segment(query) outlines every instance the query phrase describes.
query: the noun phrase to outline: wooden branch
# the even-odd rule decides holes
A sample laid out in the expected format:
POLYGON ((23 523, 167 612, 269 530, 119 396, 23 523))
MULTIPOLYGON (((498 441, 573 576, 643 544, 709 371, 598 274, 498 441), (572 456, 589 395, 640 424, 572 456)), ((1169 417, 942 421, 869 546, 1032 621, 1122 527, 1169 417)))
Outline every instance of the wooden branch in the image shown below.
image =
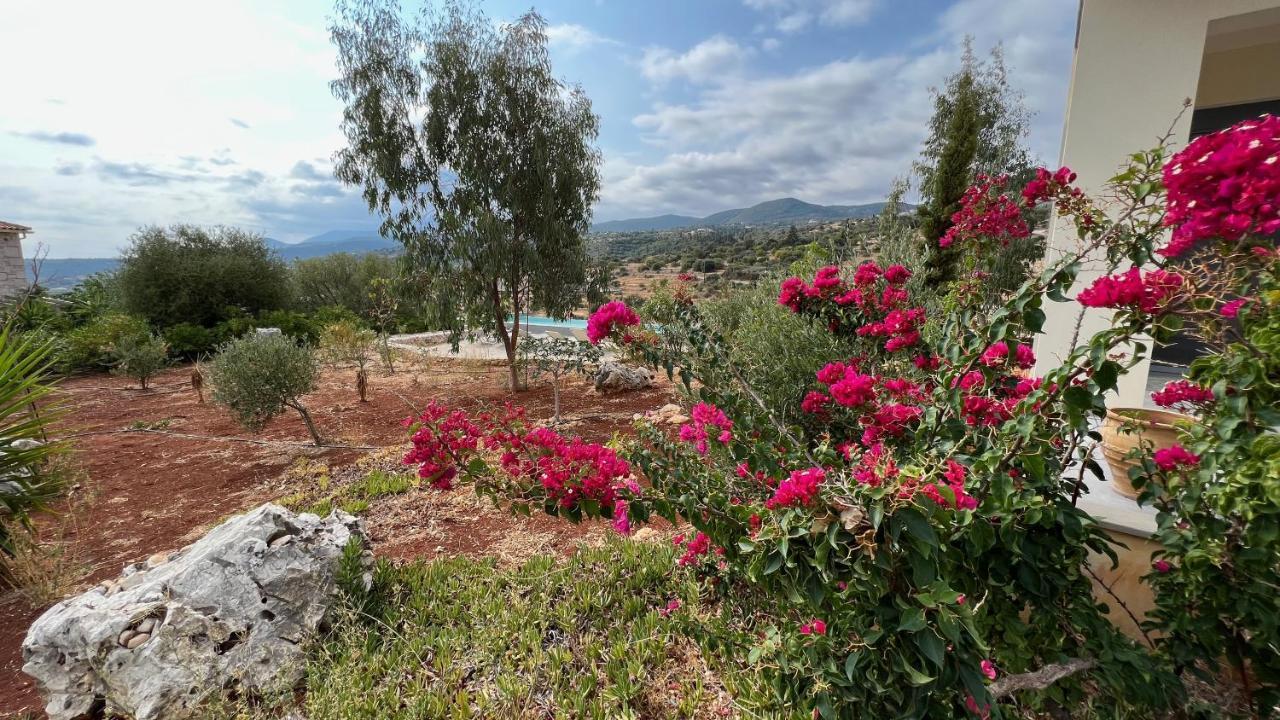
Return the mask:
POLYGON ((1091 669, 1097 665, 1096 660, 1076 658, 1062 663, 1053 663, 1031 672, 1003 677, 988 687, 992 698, 998 699, 1023 690, 1042 690, 1060 680, 1080 672, 1091 669))

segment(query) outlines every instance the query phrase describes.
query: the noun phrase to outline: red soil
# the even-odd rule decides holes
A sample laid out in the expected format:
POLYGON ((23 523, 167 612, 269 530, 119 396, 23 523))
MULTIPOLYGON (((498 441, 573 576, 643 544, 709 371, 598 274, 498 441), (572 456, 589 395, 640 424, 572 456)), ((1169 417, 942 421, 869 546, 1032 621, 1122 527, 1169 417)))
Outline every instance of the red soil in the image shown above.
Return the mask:
MULTIPOLYGON (((324 436, 336 444, 389 449, 380 453, 363 449, 321 449, 307 446, 310 437, 295 412, 275 418, 260 434, 245 433, 218 405, 199 403, 188 382, 190 368, 167 370, 144 392, 124 378, 96 375, 73 378, 60 384, 70 410, 60 428, 62 437, 71 437, 74 457, 85 478, 68 503, 70 550, 87 570, 76 591, 118 574, 123 566, 192 542, 220 519, 294 491, 285 472, 301 457, 328 465, 333 474, 371 454, 386 463, 408 443, 399 421, 433 398, 451 406, 472 407, 484 402, 508 400, 526 407, 531 418, 547 418, 551 412, 551 390, 545 386, 511 396, 502 386, 507 372, 500 364, 436 359, 427 367, 408 367, 391 376, 374 374, 366 404, 357 401, 352 370, 325 371, 318 391, 304 399, 324 436), (279 442, 268 444, 227 441, 228 437, 279 442), (157 432, 124 431, 141 427, 157 432)), ((601 523, 574 525, 551 517, 518 518, 477 501, 465 488, 448 493, 418 490, 378 503, 365 514, 377 555, 398 559, 464 554, 518 557, 535 552, 571 549, 575 543, 602 534, 601 523)), ((632 414, 655 409, 671 400, 670 386, 661 383, 649 391, 600 397, 584 383, 575 383, 565 391, 561 409, 571 432, 598 442, 630 427, 632 414)), ((21 673, 20 646, 28 625, 45 610, 10 592, 0 595, 0 717, 40 716, 41 703, 33 681, 21 673)), ((52 527, 56 519, 42 518, 43 527, 52 527)))

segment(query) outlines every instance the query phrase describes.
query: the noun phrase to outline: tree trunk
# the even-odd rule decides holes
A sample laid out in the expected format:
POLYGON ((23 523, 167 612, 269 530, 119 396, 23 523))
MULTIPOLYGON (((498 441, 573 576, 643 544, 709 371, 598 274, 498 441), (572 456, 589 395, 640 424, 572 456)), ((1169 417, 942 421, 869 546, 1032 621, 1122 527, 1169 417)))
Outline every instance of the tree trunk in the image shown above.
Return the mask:
POLYGON ((512 327, 508 330, 505 319, 505 313, 496 279, 491 286, 491 295, 495 316, 496 329, 504 347, 508 362, 509 376, 509 389, 514 393, 523 389, 519 376, 517 366, 517 348, 519 328, 519 305, 518 298, 514 293, 512 302, 513 318, 512 327))
POLYGON ((554 405, 553 420, 554 425, 559 426, 561 417, 561 407, 560 384, 559 379, 557 378, 553 380, 553 401, 554 405))
POLYGON ((367 383, 368 381, 367 374, 364 369, 358 369, 356 376, 356 383, 360 402, 367 402, 367 383))
POLYGON ((321 446, 325 443, 320 435, 314 422, 307 409, 300 403, 295 402, 287 404, 296 410, 301 416, 316 446, 321 446))

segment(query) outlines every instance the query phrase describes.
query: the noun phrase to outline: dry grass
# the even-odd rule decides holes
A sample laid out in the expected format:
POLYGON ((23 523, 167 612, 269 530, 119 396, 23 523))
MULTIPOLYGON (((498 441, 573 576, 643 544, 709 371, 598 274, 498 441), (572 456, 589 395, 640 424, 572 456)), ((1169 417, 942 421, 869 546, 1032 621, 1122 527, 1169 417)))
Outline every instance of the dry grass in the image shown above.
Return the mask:
POLYGON ((86 574, 86 565, 79 556, 69 538, 74 536, 75 514, 67 514, 45 528, 43 539, 16 522, 0 521, 10 534, 13 555, 0 554, 0 576, 33 606, 50 605, 66 596, 86 574))

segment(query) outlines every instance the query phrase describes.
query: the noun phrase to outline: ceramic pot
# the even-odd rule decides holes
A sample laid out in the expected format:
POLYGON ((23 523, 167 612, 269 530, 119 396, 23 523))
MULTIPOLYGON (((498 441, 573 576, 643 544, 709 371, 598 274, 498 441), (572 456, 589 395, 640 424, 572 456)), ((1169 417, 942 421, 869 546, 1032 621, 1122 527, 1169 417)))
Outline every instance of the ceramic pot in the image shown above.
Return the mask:
POLYGON ((1178 442, 1178 427, 1195 422, 1194 418, 1183 414, 1168 411, 1142 408, 1110 408, 1100 429, 1102 440, 1102 452, 1111 472, 1114 491, 1126 497, 1136 498, 1139 494, 1130 481, 1129 469, 1142 466, 1139 459, 1127 457, 1133 449, 1145 445, 1151 446, 1152 451, 1170 447, 1178 442))

